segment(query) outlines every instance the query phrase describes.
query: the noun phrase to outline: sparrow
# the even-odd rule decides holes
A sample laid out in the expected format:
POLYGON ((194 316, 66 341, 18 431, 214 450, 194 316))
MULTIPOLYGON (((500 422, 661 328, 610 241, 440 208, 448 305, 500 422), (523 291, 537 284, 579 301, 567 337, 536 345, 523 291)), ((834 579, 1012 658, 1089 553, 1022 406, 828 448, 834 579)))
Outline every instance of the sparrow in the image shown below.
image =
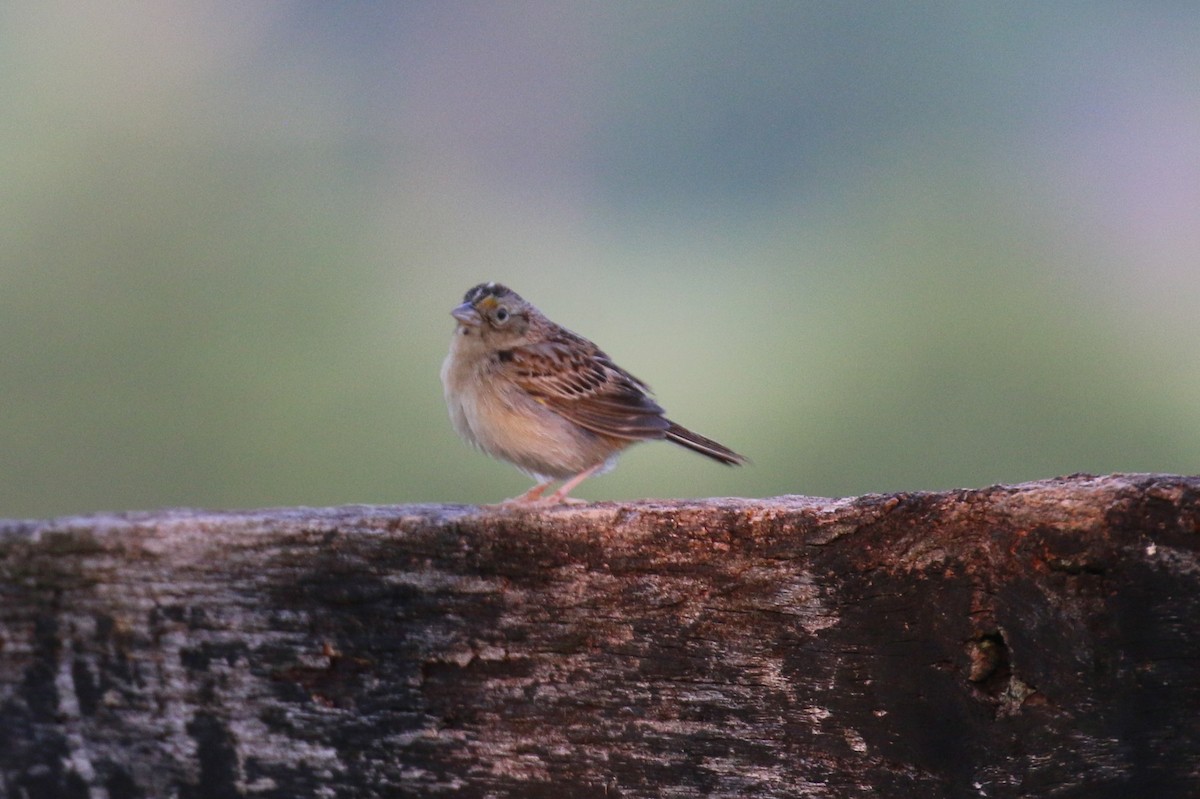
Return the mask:
POLYGON ((576 502, 567 495, 584 480, 609 469, 623 450, 639 441, 666 439, 729 466, 747 463, 747 458, 668 419, 644 382, 625 371, 591 341, 551 321, 533 305, 505 286, 491 281, 471 288, 451 314, 457 323, 440 375, 452 425, 463 439, 489 455, 512 464, 537 482, 531 489, 501 505, 576 502), (542 495, 556 480, 564 483, 547 498, 542 495))

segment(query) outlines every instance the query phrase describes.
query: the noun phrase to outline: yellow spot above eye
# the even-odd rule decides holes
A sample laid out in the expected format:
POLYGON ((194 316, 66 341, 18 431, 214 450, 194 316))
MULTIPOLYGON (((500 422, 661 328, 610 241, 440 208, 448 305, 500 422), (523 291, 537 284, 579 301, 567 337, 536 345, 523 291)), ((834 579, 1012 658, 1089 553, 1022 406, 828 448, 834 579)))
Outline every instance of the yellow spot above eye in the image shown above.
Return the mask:
POLYGON ((497 299, 493 296, 488 295, 481 299, 477 304, 477 308, 484 311, 489 311, 495 308, 498 304, 497 299))

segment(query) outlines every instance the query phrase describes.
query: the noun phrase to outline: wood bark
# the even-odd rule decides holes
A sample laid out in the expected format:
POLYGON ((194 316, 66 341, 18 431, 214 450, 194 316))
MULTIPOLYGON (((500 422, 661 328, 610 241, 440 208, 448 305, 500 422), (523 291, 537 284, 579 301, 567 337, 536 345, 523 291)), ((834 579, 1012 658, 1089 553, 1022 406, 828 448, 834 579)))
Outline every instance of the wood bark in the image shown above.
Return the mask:
POLYGON ((1200 477, 1113 474, 952 492, 875 495, 837 500, 800 497, 628 503, 518 510, 449 506, 304 508, 240 512, 178 510, 0 524, 0 796, 4 799, 310 797, 1168 797, 1200 795, 1200 477))

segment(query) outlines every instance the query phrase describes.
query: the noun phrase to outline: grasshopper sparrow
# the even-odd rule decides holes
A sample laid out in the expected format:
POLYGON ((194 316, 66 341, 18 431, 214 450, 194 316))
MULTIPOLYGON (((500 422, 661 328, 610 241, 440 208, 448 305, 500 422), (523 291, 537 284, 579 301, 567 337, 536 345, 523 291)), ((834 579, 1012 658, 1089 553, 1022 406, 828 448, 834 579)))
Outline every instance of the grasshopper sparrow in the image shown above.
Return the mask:
POLYGON ((458 321, 449 352, 440 373, 453 426, 464 439, 493 457, 509 462, 538 482, 528 491, 504 504, 567 502, 569 492, 585 479, 611 468, 621 450, 643 440, 666 439, 727 465, 745 464, 745 457, 672 421, 650 395, 647 385, 615 364, 603 351, 590 341, 549 320, 537 308, 503 285, 487 282, 471 288, 451 314, 458 321), (557 480, 566 481, 548 498, 541 495, 557 480))

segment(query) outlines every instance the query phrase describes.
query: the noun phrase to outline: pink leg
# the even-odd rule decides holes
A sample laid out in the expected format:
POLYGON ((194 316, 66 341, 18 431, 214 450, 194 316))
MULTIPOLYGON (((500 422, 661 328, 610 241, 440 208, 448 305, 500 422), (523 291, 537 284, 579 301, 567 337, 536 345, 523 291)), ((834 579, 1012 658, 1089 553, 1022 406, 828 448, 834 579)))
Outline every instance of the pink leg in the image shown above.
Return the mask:
POLYGON ((551 504, 571 502, 582 502, 579 500, 572 500, 567 498, 570 491, 586 479, 594 474, 602 468, 606 463, 602 462, 593 466, 574 476, 568 480, 555 492, 548 498, 544 502, 551 504))
POLYGON ((531 504, 539 501, 544 491, 555 481, 545 481, 537 484, 521 495, 503 501, 500 506, 523 504, 531 504))

